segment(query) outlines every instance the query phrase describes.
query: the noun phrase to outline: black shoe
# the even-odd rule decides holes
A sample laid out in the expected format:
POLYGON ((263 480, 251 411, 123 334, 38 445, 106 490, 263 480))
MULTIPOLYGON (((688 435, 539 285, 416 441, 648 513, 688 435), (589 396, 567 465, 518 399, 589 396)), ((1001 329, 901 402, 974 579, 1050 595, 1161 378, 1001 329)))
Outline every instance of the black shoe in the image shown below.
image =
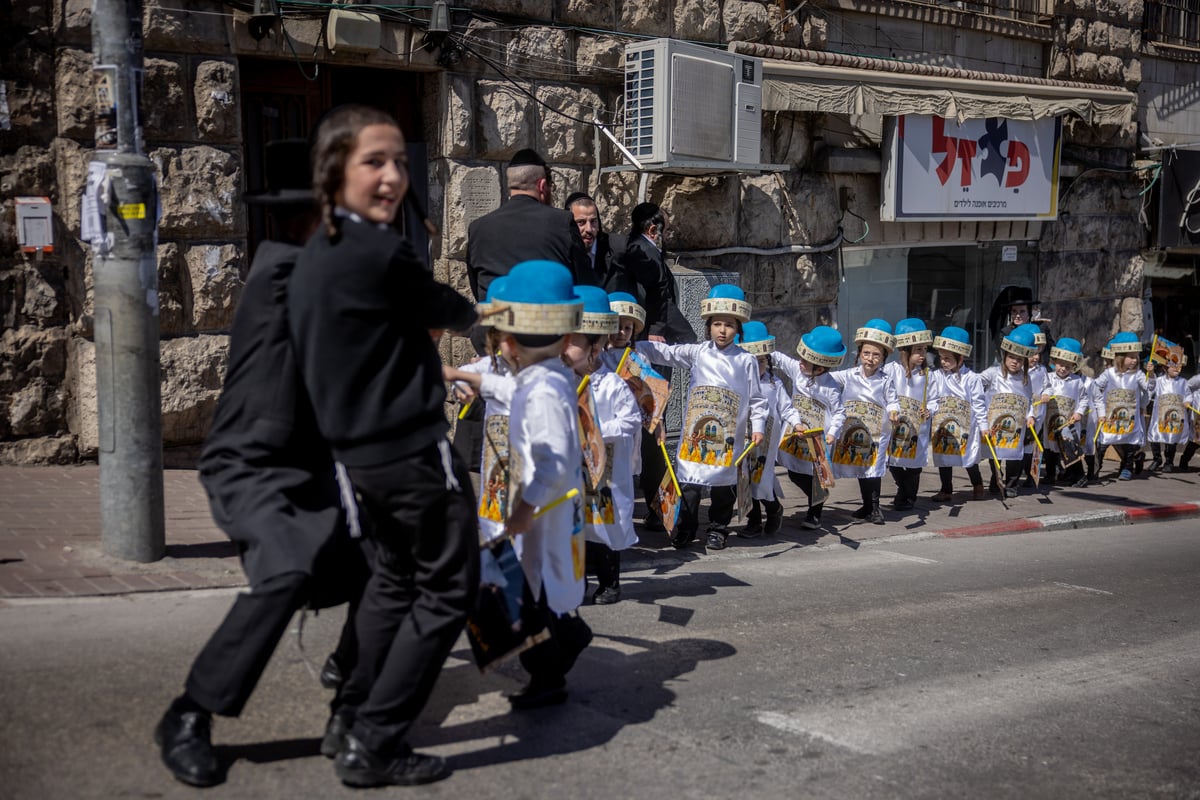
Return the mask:
POLYGON ((743 528, 739 535, 744 538, 751 539, 762 537, 764 530, 761 521, 752 521, 743 528))
POLYGON ((612 604, 618 602, 620 598, 620 590, 618 586, 609 586, 597 590, 593 597, 593 602, 597 605, 603 605, 612 604))
POLYGON ((877 505, 871 509, 870 513, 866 519, 873 524, 882 525, 886 523, 886 521, 877 505))
POLYGON ((1145 462, 1145 452, 1137 452, 1133 459, 1133 474, 1141 474, 1144 468, 1145 462))
POLYGON ((1014 486, 1006 486, 1004 489, 1003 496, 1006 498, 1012 498, 1017 497, 1019 493, 1017 488, 1014 486))
POLYGON ((335 654, 331 654, 326 660, 319 674, 319 682, 324 689, 338 690, 344 682, 345 677, 337 660, 335 654))
POLYGON ((911 499, 906 498, 902 499, 898 498, 893 501, 892 506, 894 510, 901 511, 909 510, 913 508, 915 504, 911 499))
POLYGON ((782 514, 772 516, 768 516, 764 529, 764 533, 767 535, 774 535, 778 533, 782 527, 783 521, 782 514))
POLYGON ((162 761, 177 779, 192 786, 207 787, 218 785, 224 780, 216 754, 211 742, 211 716, 205 711, 179 712, 170 707, 160 721, 155 731, 155 742, 160 746, 162 761))
POLYGON ((682 531, 677 527, 671 539, 671 545, 677 549, 686 547, 696 540, 696 532, 692 531, 686 532, 682 531))
POLYGON ((545 685, 531 681, 528 685, 515 694, 508 697, 511 708, 517 711, 535 709, 564 703, 567 699, 568 694, 564 683, 545 685))
POLYGON ((1174 473, 1175 469, 1173 465, 1169 463, 1164 464, 1161 470, 1164 473, 1174 473))
POLYGON ((821 526, 819 519, 814 518, 810 516, 806 516, 801 522, 800 525, 803 529, 810 530, 818 530, 821 526))
POLYGON ((665 532, 666 529, 664 524, 660 518, 654 514, 648 514, 641 525, 644 530, 650 532, 665 532))
POLYGON ((1089 480, 1085 477, 1081 477, 1075 481, 1072 485, 1075 488, 1086 488, 1089 484, 1089 480))
POLYGON ((723 526, 710 526, 707 533, 707 549, 720 550, 726 547, 728 532, 723 526))
POLYGON ((329 718, 320 747, 321 754, 328 758, 335 758, 345 745, 345 740, 352 725, 352 718, 347 714, 335 712, 329 718))
POLYGON ((871 513, 871 508, 865 505, 850 514, 852 518, 861 520, 867 518, 871 513))
POLYGON ((335 773, 344 784, 354 787, 370 787, 388 785, 416 785, 434 782, 449 776, 452 772, 445 760, 439 757, 415 752, 405 746, 402 754, 389 758, 370 752, 353 734, 346 734, 345 747, 338 753, 335 763, 335 773))

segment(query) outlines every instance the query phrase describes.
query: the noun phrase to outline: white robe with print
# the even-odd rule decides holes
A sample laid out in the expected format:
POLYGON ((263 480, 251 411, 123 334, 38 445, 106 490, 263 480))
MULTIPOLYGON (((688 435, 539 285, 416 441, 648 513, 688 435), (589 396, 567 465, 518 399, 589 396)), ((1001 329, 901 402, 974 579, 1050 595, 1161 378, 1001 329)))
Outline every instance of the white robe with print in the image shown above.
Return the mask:
POLYGON ((956 447, 942 446, 935 440, 931 441, 932 461, 936 467, 968 467, 976 465, 985 456, 981 443, 981 431, 987 429, 987 407, 986 391, 979 375, 964 365, 950 375, 940 369, 932 372, 930 392, 939 398, 938 412, 947 411, 953 406, 960 407, 962 411, 961 418, 948 425, 946 430, 939 430, 937 436, 953 437, 956 447), (956 448, 962 450, 961 456, 955 453, 956 448))
POLYGON ((1032 411, 1032 384, 1023 371, 1015 375, 1006 374, 1000 366, 993 365, 979 375, 986 390, 988 422, 985 431, 992 435, 997 458, 1001 461, 1022 460, 1024 452, 1024 441, 1032 411))
POLYGON ((1182 377, 1170 378, 1163 374, 1153 381, 1154 410, 1147 434, 1147 441, 1171 444, 1185 443, 1191 439, 1191 416, 1186 407, 1186 400, 1188 396, 1187 383, 1182 377))
POLYGON ((831 465, 835 478, 876 478, 885 474, 888 465, 887 452, 892 430, 889 414, 900 410, 894 385, 882 367, 869 378, 863 374, 861 365, 830 373, 833 378, 842 388, 842 402, 845 421, 833 448, 831 465), (849 463, 839 462, 839 450, 849 463))
POLYGON ((783 383, 778 377, 760 374, 760 384, 768 405, 768 414, 763 445, 750 452, 746 459, 753 459, 750 475, 751 497, 758 500, 773 501, 782 498, 782 487, 774 469, 784 428, 802 425, 802 419, 794 407, 783 383))
POLYGON ((1099 432, 1098 441, 1100 445, 1116 445, 1121 444, 1142 445, 1145 441, 1145 429, 1143 421, 1143 411, 1149 398, 1149 385, 1144 374, 1139 370, 1118 374, 1114 368, 1109 368, 1094 381, 1094 404, 1098 420, 1099 432))
POLYGON ((597 494, 589 493, 584 506, 584 527, 586 540, 604 544, 614 550, 625 550, 638 542, 633 521, 634 493, 632 465, 634 452, 638 449, 642 427, 642 415, 631 390, 610 368, 602 366, 592 374, 590 381, 602 438, 606 449, 606 465, 604 478, 597 494))
POLYGON ((712 342, 673 345, 639 340, 636 350, 653 364, 690 369, 690 381, 676 463, 677 478, 682 483, 716 486, 737 485, 737 469, 733 463, 745 448, 741 446, 750 433, 763 431, 767 414, 767 402, 761 390, 757 360, 734 343, 721 350, 712 342))
POLYGON ((494 366, 491 357, 484 357, 459 368, 463 371, 481 375, 479 395, 485 403, 484 417, 481 439, 481 476, 477 509, 481 542, 489 542, 503 535, 504 522, 508 515, 508 437, 509 407, 516 383, 503 360, 497 358, 494 366))
POLYGON ((584 596, 584 538, 582 520, 583 491, 582 454, 578 430, 577 381, 572 371, 556 358, 524 367, 517 375, 510 416, 510 469, 512 474, 510 501, 514 505, 518 498, 540 509, 554 503, 574 489, 579 495, 550 509, 535 519, 529 531, 515 537, 514 545, 533 596, 538 597, 543 588, 549 608, 558 615, 576 610, 584 596))
MULTIPOLYGON (((770 355, 773 366, 788 376, 792 384, 792 404, 801 417, 804 430, 822 428, 826 437, 837 437, 841 430, 845 417, 842 405, 842 389, 828 371, 812 378, 805 375, 800 361, 783 353, 775 352, 770 355)), ((782 444, 778 452, 778 462, 791 472, 808 475, 814 475, 813 461, 801 439, 793 438, 782 444)))
MULTIPOLYGON (((904 368, 899 362, 887 362, 883 368, 894 384, 901 411, 900 421, 893 428, 890 448, 894 449, 897 445, 896 437, 902 432, 901 427, 908 427, 906 420, 910 415, 914 418, 911 424, 916 426, 915 450, 910 446, 911 454, 899 457, 889 452, 888 465, 904 468, 923 468, 929 464, 930 450, 931 418, 922 420, 920 412, 923 407, 932 415, 937 409, 937 398, 934 392, 929 369, 914 372, 906 377, 904 368)), ((910 443, 912 434, 909 430, 910 443)))
POLYGON ((1083 377, 1073 373, 1064 379, 1059 377, 1056 372, 1049 372, 1043 393, 1052 397, 1051 402, 1037 406, 1043 411, 1043 420, 1041 426, 1043 444, 1046 450, 1053 452, 1060 452, 1056 436, 1061 427, 1067 423, 1074 414, 1081 415, 1081 421, 1074 426, 1075 432, 1081 443, 1086 433, 1085 419, 1091 416, 1091 394, 1083 377))

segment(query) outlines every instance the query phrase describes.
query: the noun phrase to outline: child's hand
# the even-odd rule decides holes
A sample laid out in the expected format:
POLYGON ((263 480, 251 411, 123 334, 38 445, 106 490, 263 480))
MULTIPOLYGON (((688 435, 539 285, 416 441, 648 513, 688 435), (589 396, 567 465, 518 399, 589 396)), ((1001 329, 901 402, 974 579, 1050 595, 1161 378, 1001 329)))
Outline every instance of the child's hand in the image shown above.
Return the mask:
POLYGON ((1079 422, 1082 418, 1081 414, 1075 413, 1070 419, 1068 424, 1073 425, 1079 422))
POLYGON ((931 412, 926 407, 922 407, 920 414, 922 420, 928 420, 931 416, 931 412))
POLYGON ((505 526, 507 533, 514 535, 525 533, 531 528, 534 517, 534 507, 522 499, 511 512, 506 522, 505 526))
POLYGON ((461 403, 469 403, 473 401, 477 395, 467 384, 455 383, 453 389, 456 398, 461 403))
POLYGON ((1047 394, 1042 394, 1039 399, 1038 402, 1042 404, 1046 404, 1050 402, 1053 397, 1047 394))
POLYGON ((899 413, 895 411, 891 411, 893 412, 889 412, 889 418, 890 422, 894 424, 899 421, 899 413))
POLYGON ((761 445, 764 439, 764 434, 761 432, 756 432, 752 434, 751 439, 753 443, 756 447, 761 445))
POLYGON ((826 440, 826 444, 830 445, 834 444, 835 439, 832 434, 827 434, 825 438, 826 440))
POLYGON ((1034 416, 1030 416, 1027 420, 1027 428, 1031 428, 1035 427, 1036 423, 1036 419, 1034 416))

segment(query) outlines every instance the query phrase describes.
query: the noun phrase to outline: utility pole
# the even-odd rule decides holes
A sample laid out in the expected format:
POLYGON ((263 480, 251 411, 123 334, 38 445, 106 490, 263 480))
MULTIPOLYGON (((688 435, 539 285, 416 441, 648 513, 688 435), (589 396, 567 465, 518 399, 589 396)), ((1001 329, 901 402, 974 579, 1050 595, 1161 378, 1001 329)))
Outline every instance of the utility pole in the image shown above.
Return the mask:
POLYGON ((143 65, 141 0, 93 0, 92 27, 96 113, 95 156, 89 173, 98 180, 95 190, 98 229, 92 232, 94 275, 94 332, 98 412, 102 546, 105 553, 123 559, 148 562, 160 559, 165 551, 157 268, 156 257, 158 198, 153 165, 143 152, 139 108, 143 65))

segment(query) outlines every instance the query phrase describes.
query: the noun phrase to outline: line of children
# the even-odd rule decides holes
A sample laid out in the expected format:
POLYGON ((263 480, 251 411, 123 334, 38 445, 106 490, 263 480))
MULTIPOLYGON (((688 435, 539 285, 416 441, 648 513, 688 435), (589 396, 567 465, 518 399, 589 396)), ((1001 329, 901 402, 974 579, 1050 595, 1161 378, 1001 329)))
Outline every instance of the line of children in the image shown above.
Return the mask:
POLYGON ((954 467, 964 467, 972 486, 972 499, 977 500, 987 499, 978 463, 987 452, 981 434, 988 429, 988 408, 986 391, 980 376, 965 365, 965 359, 972 354, 969 332, 957 326, 947 326, 934 340, 934 348, 939 358, 939 370, 932 375, 930 392, 938 399, 938 409, 932 420, 931 447, 933 462, 939 469, 940 489, 931 499, 940 502, 950 501, 953 496, 952 472, 954 467))
POLYGON ((575 293, 585 301, 581 327, 573 333, 565 356, 578 377, 588 381, 585 391, 592 391, 597 423, 605 451, 605 468, 602 480, 595 486, 588 480, 584 511, 587 571, 597 575, 598 588, 591 599, 599 605, 615 603, 620 599, 620 553, 638 542, 633 521, 633 459, 642 426, 642 416, 632 392, 622 379, 600 358, 613 335, 620 336, 621 318, 612 309, 609 295, 600 287, 578 286, 575 293))
POLYGON ((723 283, 712 288, 701 304, 701 315, 706 324, 707 342, 676 345, 639 340, 636 351, 653 364, 690 369, 690 380, 684 412, 684 421, 677 452, 677 474, 681 485, 682 505, 672 542, 677 547, 685 546, 697 537, 700 496, 705 488, 711 490, 707 544, 712 550, 725 548, 736 499, 737 467, 733 466, 741 443, 750 437, 756 445, 761 445, 767 411, 756 360, 734 342, 750 318, 751 308, 741 288, 723 283))
MULTIPOLYGON (((795 359, 777 351, 771 354, 771 363, 789 377, 793 387, 792 404, 801 417, 800 430, 823 429, 825 446, 831 446, 841 431, 845 418, 842 402, 841 387, 828 371, 843 364, 847 349, 840 334, 829 326, 819 325, 801 336, 796 348, 799 358, 795 359)), ((778 460, 787 470, 789 479, 805 493, 809 506, 800 527, 809 530, 820 529, 823 501, 814 502, 814 489, 816 454, 812 452, 808 440, 800 436, 794 436, 780 444, 778 460)))
POLYGON ((785 424, 795 430, 802 425, 802 419, 793 404, 782 382, 774 373, 771 366, 771 356, 775 348, 775 337, 769 334, 765 324, 753 320, 745 323, 739 343, 743 350, 756 358, 759 370, 760 386, 766 400, 768 411, 765 425, 763 443, 752 451, 749 457, 754 459, 749 482, 752 507, 741 535, 747 538, 754 538, 763 534, 772 535, 778 532, 783 522, 782 488, 775 472, 778 451, 785 432, 785 424))
POLYGON ((896 343, 890 324, 880 319, 872 319, 857 330, 855 340, 858 350, 853 367, 832 373, 832 377, 841 387, 845 421, 839 436, 834 445, 831 458, 833 473, 837 477, 858 479, 862 501, 862 507, 851 514, 853 518, 879 524, 886 524, 879 506, 881 477, 886 471, 892 427, 898 418, 900 408, 894 384, 881 367, 896 343))
POLYGON ((884 364, 884 370, 895 388, 900 410, 892 434, 888 455, 889 468, 898 488, 892 506, 897 511, 912 509, 918 496, 921 471, 929 462, 930 449, 931 417, 937 406, 936 395, 930 396, 930 377, 926 365, 927 350, 933 342, 933 335, 922 320, 914 318, 899 320, 895 328, 895 340, 899 361, 884 364))

